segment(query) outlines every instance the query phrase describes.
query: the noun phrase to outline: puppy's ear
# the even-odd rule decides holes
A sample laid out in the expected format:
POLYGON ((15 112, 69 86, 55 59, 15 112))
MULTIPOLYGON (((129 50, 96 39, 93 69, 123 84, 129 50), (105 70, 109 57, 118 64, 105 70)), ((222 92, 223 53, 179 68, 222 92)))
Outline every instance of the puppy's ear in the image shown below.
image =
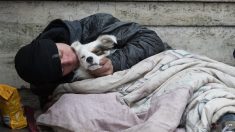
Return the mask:
POLYGON ((72 43, 71 46, 72 47, 76 49, 80 46, 81 46, 81 43, 78 41, 76 41, 72 43))

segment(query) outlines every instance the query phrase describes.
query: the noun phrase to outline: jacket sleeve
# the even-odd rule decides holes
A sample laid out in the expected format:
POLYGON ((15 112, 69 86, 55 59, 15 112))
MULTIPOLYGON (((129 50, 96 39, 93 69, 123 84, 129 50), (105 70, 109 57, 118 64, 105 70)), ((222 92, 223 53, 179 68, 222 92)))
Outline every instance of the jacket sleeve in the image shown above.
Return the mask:
POLYGON ((99 35, 104 34, 109 34, 113 35, 117 37, 117 43, 118 43, 115 48, 117 49, 114 53, 108 56, 111 60, 114 68, 114 72, 122 70, 127 69, 144 59, 165 50, 164 45, 162 41, 159 37, 154 31, 140 25, 136 23, 130 22, 122 22, 116 18, 111 15, 107 14, 103 14, 99 13, 101 14, 96 14, 86 18, 82 19, 81 22, 83 29, 83 34, 82 40, 86 43, 95 40, 99 35))
POLYGON ((112 61, 114 67, 114 71, 118 71, 130 68, 132 66, 144 59, 160 52, 164 51, 164 45, 162 41, 155 32, 139 25, 140 24, 133 23, 129 23, 124 26, 120 26, 118 30, 116 31, 115 35, 118 39, 118 42, 117 49, 112 55, 108 56, 112 61))
POLYGON ((82 44, 86 44, 87 43, 96 40, 98 36, 102 34, 103 30, 107 29, 115 23, 121 21, 109 14, 102 13, 98 13, 84 18, 80 20, 82 31, 81 35, 81 40, 80 40, 82 44))

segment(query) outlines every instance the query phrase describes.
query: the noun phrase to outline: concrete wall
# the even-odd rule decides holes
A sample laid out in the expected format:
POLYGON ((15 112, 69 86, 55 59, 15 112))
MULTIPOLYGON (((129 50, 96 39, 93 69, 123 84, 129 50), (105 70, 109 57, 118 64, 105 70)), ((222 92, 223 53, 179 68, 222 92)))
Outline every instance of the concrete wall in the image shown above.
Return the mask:
POLYGON ((0 79, 0 83, 4 83, 18 87, 28 84, 24 82, 16 75, 13 62, 14 56, 19 47, 31 42, 32 39, 37 36, 42 29, 52 20, 56 18, 69 19, 69 20, 80 19, 89 15, 100 12, 110 13, 123 21, 134 21, 147 26, 156 31, 163 40, 173 47, 179 49, 184 49, 196 53, 201 54, 222 62, 235 66, 235 61, 232 56, 232 52, 235 47, 235 0, 160 0, 146 0, 145 2, 138 0, 126 0, 121 2, 109 1, 104 2, 70 1, 40 1, 19 1, 0 1, 0 79))

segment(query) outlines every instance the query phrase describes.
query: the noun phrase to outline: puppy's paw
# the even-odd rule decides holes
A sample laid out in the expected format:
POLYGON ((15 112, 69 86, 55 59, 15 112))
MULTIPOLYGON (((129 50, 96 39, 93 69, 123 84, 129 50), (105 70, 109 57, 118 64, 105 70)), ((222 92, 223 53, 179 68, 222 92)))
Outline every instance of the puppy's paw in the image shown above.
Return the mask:
POLYGON ((102 35, 97 38, 97 40, 101 42, 100 43, 99 48, 103 50, 107 50, 113 48, 116 43, 117 45, 117 40, 115 36, 111 35, 102 35))

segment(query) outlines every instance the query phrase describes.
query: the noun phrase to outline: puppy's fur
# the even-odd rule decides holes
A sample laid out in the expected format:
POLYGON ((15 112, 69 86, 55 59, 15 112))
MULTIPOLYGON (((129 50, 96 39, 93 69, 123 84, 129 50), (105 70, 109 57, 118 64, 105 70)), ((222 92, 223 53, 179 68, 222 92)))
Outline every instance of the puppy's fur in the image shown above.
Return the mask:
POLYGON ((117 42, 116 37, 112 35, 103 35, 101 36, 100 36, 94 41, 87 44, 82 45, 79 41, 77 41, 71 44, 71 46, 74 50, 76 53, 79 60, 80 65, 79 68, 74 71, 75 73, 73 79, 73 81, 77 80, 81 80, 86 79, 94 77, 88 73, 87 70, 95 70, 102 67, 98 64, 100 64, 100 60, 101 58, 110 54, 110 49, 112 49, 117 42))

